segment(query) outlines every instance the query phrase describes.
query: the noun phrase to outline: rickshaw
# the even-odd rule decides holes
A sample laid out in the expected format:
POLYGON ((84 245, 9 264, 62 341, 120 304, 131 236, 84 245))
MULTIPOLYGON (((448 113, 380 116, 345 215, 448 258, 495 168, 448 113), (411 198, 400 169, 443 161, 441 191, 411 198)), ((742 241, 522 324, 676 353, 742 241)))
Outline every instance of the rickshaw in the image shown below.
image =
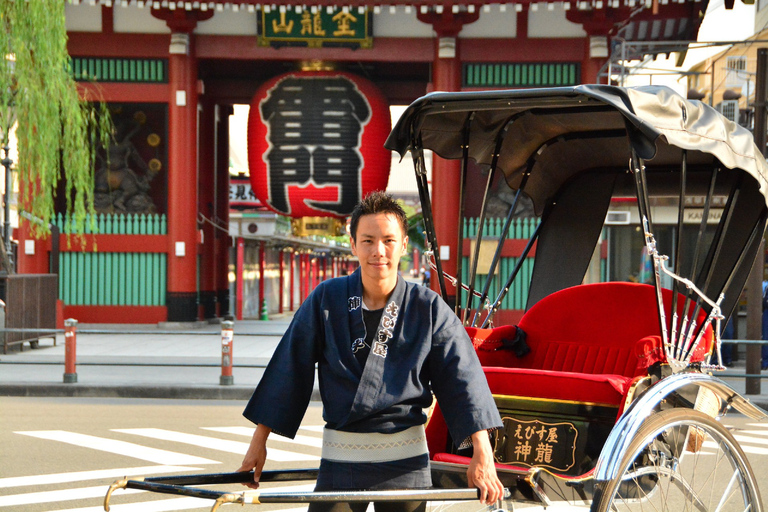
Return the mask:
MULTIPOLYGON (((534 506, 588 507, 593 511, 764 511, 755 475, 736 439, 718 420, 732 409, 757 421, 767 418, 765 413, 712 374, 723 369, 719 333, 733 312, 759 249, 768 216, 768 167, 749 132, 702 103, 689 101, 665 87, 622 88, 598 84, 566 88, 430 94, 416 101, 405 111, 384 145, 413 159, 425 226, 427 253, 444 300, 453 302, 474 345, 505 425, 492 434, 499 475, 508 492, 492 509, 534 506), (458 247, 470 246, 469 269, 458 258, 456 276, 444 273, 434 221, 424 152, 460 161, 459 225, 463 227, 467 189, 485 179, 476 237, 466 245, 460 229, 458 247), (648 282, 584 282, 594 257, 612 201, 635 205, 637 229, 651 270, 648 282), (507 275, 499 275, 512 221, 527 204, 539 221, 507 275), (495 325, 494 317, 516 280, 525 279, 526 301, 523 316, 513 325, 495 325), (500 182, 511 191, 503 226, 488 249, 489 202, 500 182), (668 218, 676 219, 676 229, 661 241, 653 214, 664 209, 668 218), (701 221, 693 225, 685 220, 694 203, 701 221), (527 256, 534 258, 532 272, 522 271, 527 256)), ((107 491, 105 510, 115 489, 130 488, 216 499, 213 510, 225 503, 306 503, 314 501, 426 500, 443 504, 475 497, 464 476, 471 452, 456 448, 437 404, 426 427, 435 490, 319 493, 223 492, 188 486, 248 481, 248 473, 177 476, 118 481, 107 491)), ((267 472, 262 480, 314 479, 316 469, 267 472)), ((479 501, 454 504, 457 510, 478 509, 479 501)))

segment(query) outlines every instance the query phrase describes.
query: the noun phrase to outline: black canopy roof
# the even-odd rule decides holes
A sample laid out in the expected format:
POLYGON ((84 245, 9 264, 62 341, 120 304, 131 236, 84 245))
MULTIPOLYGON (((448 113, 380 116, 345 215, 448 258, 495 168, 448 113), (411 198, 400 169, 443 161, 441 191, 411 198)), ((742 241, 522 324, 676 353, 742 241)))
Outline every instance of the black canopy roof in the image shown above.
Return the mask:
POLYGON ((684 149, 687 154, 686 194, 706 195, 714 169, 721 169, 717 174, 715 194, 730 196, 737 190, 732 215, 720 249, 709 247, 701 258, 707 268, 690 270, 688 274, 712 298, 724 291, 728 294, 722 310, 731 311, 756 253, 759 237, 749 237, 754 229, 764 228, 768 188, 768 166, 756 146, 751 133, 701 102, 689 101, 668 88, 657 86, 627 88, 599 85, 583 85, 578 87, 459 93, 432 93, 414 102, 401 117, 384 145, 404 156, 407 151, 420 147, 448 159, 460 159, 467 126, 469 130, 468 156, 481 166, 491 166, 498 139, 502 137, 497 166, 512 189, 521 188, 530 197, 539 216, 547 211, 547 222, 540 234, 527 307, 556 290, 581 283, 598 238, 612 195, 635 195, 634 181, 627 172, 632 148, 644 162, 651 196, 677 196, 681 187, 680 172, 684 149), (736 275, 724 290, 733 270, 736 275))

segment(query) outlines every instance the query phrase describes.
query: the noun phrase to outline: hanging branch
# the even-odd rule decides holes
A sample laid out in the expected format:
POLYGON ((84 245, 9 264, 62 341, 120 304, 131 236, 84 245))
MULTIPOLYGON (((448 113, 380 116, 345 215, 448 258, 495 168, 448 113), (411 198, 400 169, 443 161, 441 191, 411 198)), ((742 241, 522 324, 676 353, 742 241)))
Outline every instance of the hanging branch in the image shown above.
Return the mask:
POLYGON ((32 224, 32 231, 38 236, 49 233, 48 225, 53 216, 56 191, 60 179, 65 178, 66 208, 75 220, 76 231, 83 233, 86 215, 95 213, 92 192, 97 147, 108 146, 112 132, 112 124, 105 105, 88 103, 89 98, 81 98, 77 85, 70 74, 71 60, 66 48, 65 3, 58 0, 37 0, 33 2, 0 0, 0 104, 3 110, 12 109, 17 121, 16 135, 18 142, 19 208, 43 220, 42 224, 32 224))

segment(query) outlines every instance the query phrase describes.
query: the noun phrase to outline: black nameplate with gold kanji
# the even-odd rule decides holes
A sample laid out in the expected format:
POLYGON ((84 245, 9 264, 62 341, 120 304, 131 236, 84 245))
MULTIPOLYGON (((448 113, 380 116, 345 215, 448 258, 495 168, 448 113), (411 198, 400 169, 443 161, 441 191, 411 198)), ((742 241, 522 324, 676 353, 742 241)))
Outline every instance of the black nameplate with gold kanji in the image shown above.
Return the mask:
POLYGON ((368 8, 328 7, 308 7, 276 9, 261 9, 258 18, 259 22, 258 33, 259 46, 305 46, 309 47, 342 46, 357 48, 372 48, 372 16, 368 8))
POLYGON ((537 420, 521 420, 507 416, 502 416, 504 428, 495 431, 495 457, 498 462, 514 465, 533 466, 546 468, 559 472, 567 472, 576 465, 576 444, 578 436, 578 431, 574 424, 568 422, 548 423, 537 420))

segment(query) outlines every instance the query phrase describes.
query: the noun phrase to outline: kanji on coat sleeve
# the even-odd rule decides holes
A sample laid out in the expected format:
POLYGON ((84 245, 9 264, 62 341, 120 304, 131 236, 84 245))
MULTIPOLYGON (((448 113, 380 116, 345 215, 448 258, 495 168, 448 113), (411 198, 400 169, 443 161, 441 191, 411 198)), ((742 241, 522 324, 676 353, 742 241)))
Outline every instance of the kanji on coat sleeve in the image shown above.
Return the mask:
POLYGON ((406 282, 401 277, 387 302, 364 365, 357 361, 353 351, 367 338, 363 316, 361 275, 359 270, 350 275, 325 281, 318 286, 299 310, 282 340, 244 413, 251 421, 271 427, 275 432, 294 437, 312 392, 315 360, 317 361, 320 393, 323 400, 323 414, 327 428, 344 431, 394 433, 426 422, 426 411, 431 407, 433 386, 453 439, 462 440, 478 430, 498 428, 502 423, 470 340, 458 319, 439 296, 427 288, 406 282))

